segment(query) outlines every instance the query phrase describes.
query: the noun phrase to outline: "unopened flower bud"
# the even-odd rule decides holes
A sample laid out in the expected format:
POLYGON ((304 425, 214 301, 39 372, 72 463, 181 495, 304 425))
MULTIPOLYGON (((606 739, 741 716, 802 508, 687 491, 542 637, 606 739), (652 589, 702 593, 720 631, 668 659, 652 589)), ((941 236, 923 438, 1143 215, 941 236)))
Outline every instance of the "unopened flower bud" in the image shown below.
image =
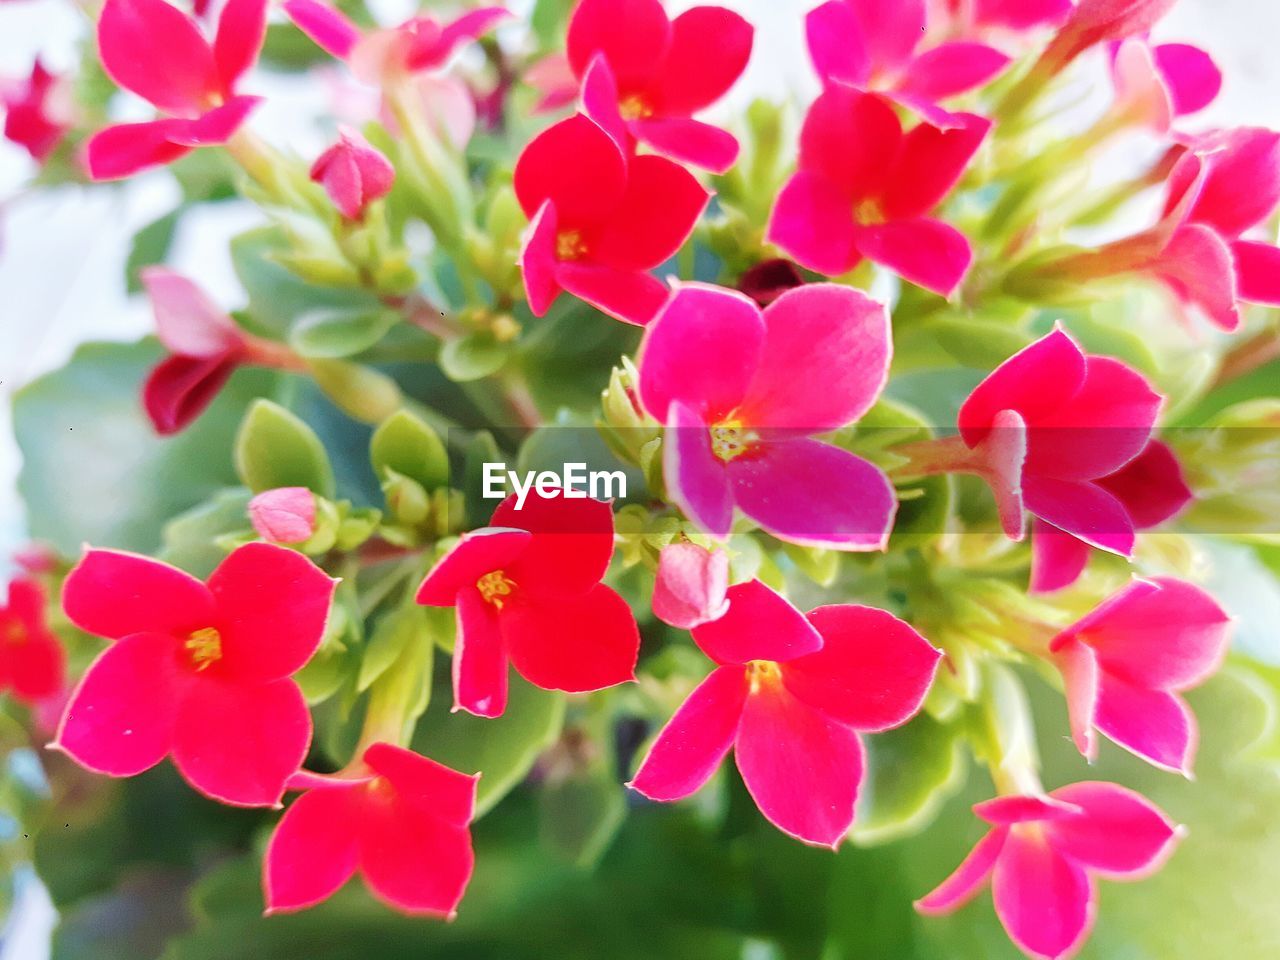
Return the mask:
POLYGON ((312 536, 316 529, 316 507, 315 498, 311 491, 304 487, 285 487, 265 491, 257 495, 249 502, 248 509, 250 520, 256 532, 263 538, 271 542, 282 544, 295 544, 304 542, 312 536))
POLYGON ((311 168, 310 176, 312 180, 322 185, 341 214, 349 220, 360 220, 369 204, 385 196, 391 189, 395 176, 395 171, 388 159, 357 132, 347 127, 341 127, 338 142, 321 154, 311 168))

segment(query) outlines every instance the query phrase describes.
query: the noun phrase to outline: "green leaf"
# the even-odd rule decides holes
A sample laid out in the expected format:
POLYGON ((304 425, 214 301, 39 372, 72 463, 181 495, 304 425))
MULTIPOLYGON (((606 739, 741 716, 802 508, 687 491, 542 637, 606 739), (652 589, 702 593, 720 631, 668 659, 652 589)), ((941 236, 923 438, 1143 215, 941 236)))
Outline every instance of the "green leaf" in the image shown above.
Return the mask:
POLYGON ((464 494, 467 526, 473 528, 485 526, 499 502, 484 497, 484 463, 505 462, 492 435, 487 431, 479 431, 473 438, 467 448, 462 489, 464 494))
POLYGON ((508 342, 499 342, 490 332, 481 332, 445 342, 441 351, 439 360, 441 368, 450 379, 460 382, 473 381, 492 375, 502 368, 512 354, 512 345, 508 342))
POLYGON ((439 436, 429 425, 407 410, 401 410, 382 422, 374 433, 370 445, 370 455, 373 466, 380 474, 387 469, 415 481, 428 491, 447 484, 449 477, 449 462, 447 452, 439 436))
POLYGON ((139 274, 142 268, 162 263, 170 249, 179 219, 184 211, 183 207, 178 207, 145 226, 134 235, 125 268, 126 288, 129 293, 141 292, 142 286, 139 274))
POLYGON ((237 435, 235 445, 235 465, 242 480, 254 493, 281 487, 298 486, 305 487, 322 496, 332 498, 334 494, 334 477, 328 456, 314 431, 294 414, 272 401, 261 399, 252 403, 237 435))
POLYGON ((586 771, 545 786, 538 796, 538 831, 543 844, 556 856, 580 868, 588 868, 595 865, 625 821, 627 809, 624 788, 611 776, 606 764, 600 763, 586 771))
POLYGON ((217 492, 211 499, 170 520, 163 529, 161 550, 156 557, 164 562, 173 564, 202 579, 206 578, 224 557, 226 553, 213 542, 222 536, 249 529, 247 507, 251 494, 242 487, 217 492))
POLYGON ((922 327, 949 355, 962 365, 982 369, 992 369, 1032 342, 1028 336, 1008 323, 961 316, 948 316, 922 327))
POLYGON ((399 316, 391 310, 365 311, 337 310, 318 310, 303 315, 296 320, 290 330, 289 341, 295 350, 304 356, 316 358, 339 358, 355 355, 376 345, 399 320, 399 316))
POLYGON ((87 344, 79 348, 65 367, 36 380, 15 394, 14 427, 23 462, 17 485, 25 503, 30 536, 50 542, 63 554, 77 555, 84 543, 143 552, 156 550, 165 522, 237 482, 229 453, 239 418, 252 397, 267 392, 276 375, 250 369, 236 373, 207 411, 179 436, 158 438, 145 416, 138 395, 141 383, 162 352, 152 340, 134 344, 87 344))

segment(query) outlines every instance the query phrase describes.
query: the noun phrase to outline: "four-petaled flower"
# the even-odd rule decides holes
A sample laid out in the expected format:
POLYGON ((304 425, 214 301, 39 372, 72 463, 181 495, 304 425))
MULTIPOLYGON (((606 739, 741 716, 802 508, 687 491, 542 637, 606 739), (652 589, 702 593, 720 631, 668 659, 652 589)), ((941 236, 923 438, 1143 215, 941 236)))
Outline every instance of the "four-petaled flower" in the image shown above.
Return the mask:
POLYGON ((223 9, 212 45, 205 38, 194 20, 164 0, 106 0, 98 24, 98 40, 103 68, 116 83, 151 103, 165 117, 151 121, 110 126, 96 133, 86 145, 87 170, 95 181, 123 178, 149 167, 170 163, 198 147, 225 144, 235 134, 261 98, 236 94, 237 81, 254 65, 265 38, 267 0, 229 0, 223 9))
POLYGON ((171 754, 178 771, 196 790, 225 803, 248 806, 276 804, 305 756, 312 735, 311 716, 293 674, 306 664, 321 643, 336 582, 296 551, 265 543, 250 543, 231 552, 205 583, 174 567, 143 556, 90 548, 65 581, 62 604, 69 619, 84 630, 114 641, 91 664, 71 696, 53 745, 90 770, 113 776, 131 776, 147 770, 171 754))
POLYGON ((973 258, 969 242, 957 229, 928 215, 952 190, 990 129, 990 121, 972 114, 955 114, 947 129, 922 121, 905 133, 892 104, 881 96, 834 82, 811 105, 801 131, 798 169, 776 197, 766 237, 804 266, 829 276, 845 274, 865 258, 885 266, 907 280, 941 295, 951 295, 966 273, 973 258))
POLYGON ((782 831, 814 845, 838 846, 852 824, 863 767, 863 749, 858 733, 883 731, 903 724, 918 711, 933 678, 941 653, 904 622, 882 610, 854 605, 824 605, 805 615, 757 580, 730 587, 728 613, 692 629, 695 642, 717 665, 662 729, 630 786, 651 799, 669 801, 688 796, 707 782, 731 748, 744 783, 764 816, 782 831))
POLYGON ((365 749, 356 776, 331 777, 302 772, 289 785, 306 791, 289 806, 268 843, 262 872, 267 914, 299 911, 326 900, 359 871, 372 895, 401 912, 452 918, 471 876, 474 860, 469 826, 473 818, 477 777, 465 775, 403 748, 379 742, 365 749))
POLYGON ((520 260, 530 309, 538 316, 544 315, 563 289, 618 319, 642 325, 650 321, 668 297, 667 287, 647 272, 672 257, 689 236, 708 201, 708 194, 684 168, 666 158, 650 155, 629 157, 610 135, 590 118, 578 115, 555 124, 533 139, 522 153, 515 167, 514 187, 523 211, 531 219, 520 260))
POLYGON ((1045 796, 1005 796, 978 804, 973 811, 993 827, 952 875, 915 905, 922 914, 937 915, 951 913, 970 901, 990 879, 997 917, 1016 946, 1035 960, 1058 960, 1070 955, 1087 939, 1095 920, 1097 895, 1095 877, 1118 881, 1140 880, 1158 870, 1172 853, 1183 832, 1149 801, 1135 792, 1110 783, 1080 782, 1056 790, 1045 796))
POLYGON ((1113 113, 1143 124, 1159 135, 1167 133, 1175 119, 1203 110, 1217 97, 1222 85, 1222 74, 1207 52, 1193 45, 1178 43, 1152 45, 1144 38, 1131 38, 1114 45, 1112 51, 1112 75, 1116 90, 1116 103, 1112 109, 1113 113))
POLYGON ((1083 755, 1093 761, 1098 750, 1095 729, 1135 754, 1160 767, 1189 775, 1198 739, 1195 717, 1179 693, 1203 682, 1218 669, 1228 650, 1232 621, 1210 595, 1189 583, 1161 577, 1150 580, 1137 579, 1058 635, 1050 644, 1051 657, 1063 676, 1074 742, 1083 755))
POLYGON ((883 307, 852 288, 822 283, 791 289, 763 310, 739 292, 697 284, 681 285, 647 333, 640 355, 640 398, 650 414, 666 426, 663 451, 667 493, 701 529, 722 540, 730 533, 735 506, 773 535, 792 542, 848 550, 875 550, 884 547, 896 508, 894 490, 880 468, 850 452, 812 437, 854 422, 872 406, 886 382, 891 352, 888 317, 883 307))
POLYGON ((74 122, 76 110, 68 81, 46 69, 37 57, 26 80, 0 81, 0 104, 5 112, 3 134, 6 139, 25 148, 35 161, 42 164, 52 154, 74 122))
POLYGON ((8 690, 20 701, 33 705, 60 692, 65 684, 66 656, 61 644, 46 622, 45 614, 46 594, 39 582, 29 577, 19 577, 9 582, 7 602, 0 604, 0 691, 8 690))
POLYGON ((625 599, 602 582, 614 550, 613 514, 610 504, 586 497, 563 494, 547 497, 532 491, 520 509, 513 494, 495 509, 490 526, 470 532, 429 571, 416 596, 420 604, 456 608, 458 630, 453 662, 455 708, 492 718, 503 714, 507 700, 509 663, 529 682, 544 689, 586 693, 633 680, 640 639, 636 621, 625 599))
POLYGON ((692 115, 719 100, 743 72, 751 55, 754 28, 738 14, 719 6, 696 6, 670 21, 659 0, 582 0, 569 23, 567 42, 569 66, 582 83, 583 111, 617 138, 627 151, 638 141, 669 158, 721 173, 733 165, 738 153, 738 141, 727 131, 693 119, 692 115))

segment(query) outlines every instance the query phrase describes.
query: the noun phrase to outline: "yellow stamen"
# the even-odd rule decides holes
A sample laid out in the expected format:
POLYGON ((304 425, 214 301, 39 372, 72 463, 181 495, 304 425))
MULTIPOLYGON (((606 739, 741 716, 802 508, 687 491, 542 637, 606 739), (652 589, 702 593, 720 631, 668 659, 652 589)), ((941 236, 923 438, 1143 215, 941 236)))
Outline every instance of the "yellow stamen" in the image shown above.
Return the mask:
POLYGON ((775 684, 781 681, 781 670, 777 662, 764 660, 754 660, 747 663, 747 674, 751 693, 757 693, 762 686, 775 684))
POLYGON ((501 610, 505 602, 504 598, 509 597, 513 592, 516 585, 513 581, 506 577, 502 570, 497 570, 486 574, 479 579, 476 585, 483 599, 497 608, 501 610))
POLYGON ((866 198, 856 203, 854 207, 854 219, 858 224, 872 226, 881 224, 887 221, 878 199, 874 198, 866 198))
POLYGON ((202 628, 191 633, 185 643, 185 647, 189 652, 191 660, 197 671, 203 671, 222 657, 222 645, 219 631, 213 628, 202 628))
POLYGON ((743 426, 739 421, 727 421, 710 428, 712 450, 715 456, 723 461, 728 462, 751 451, 759 441, 759 435, 753 430, 743 426))
POLYGON ((587 252, 587 247, 580 232, 576 230, 569 230, 558 233, 556 247, 556 258, 563 261, 571 261, 581 259, 587 252))
POLYGON ((637 94, 632 94, 621 99, 619 103, 619 112, 624 119, 629 121, 647 119, 653 116, 654 111, 651 105, 641 96, 637 94))

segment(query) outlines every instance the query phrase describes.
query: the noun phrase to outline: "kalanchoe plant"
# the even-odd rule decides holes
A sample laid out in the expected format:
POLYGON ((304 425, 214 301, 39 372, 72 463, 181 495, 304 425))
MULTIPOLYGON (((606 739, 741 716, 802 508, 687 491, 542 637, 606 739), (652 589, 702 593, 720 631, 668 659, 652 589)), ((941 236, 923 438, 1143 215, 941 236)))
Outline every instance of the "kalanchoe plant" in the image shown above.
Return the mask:
POLYGON ((290 960, 301 946, 343 956, 826 958, 1273 958, 1280 945, 1270 891, 1280 853, 1277 479, 1280 475, 1279 132, 1202 121, 1231 72, 1160 25, 1173 0, 830 0, 782 14, 813 69, 812 99, 742 101, 750 59, 776 56, 775 40, 739 9, 648 0, 538 0, 526 21, 502 7, 440 1, 389 27, 359 0, 319 2, 104 0, 75 70, 0 81, 5 136, 42 169, 33 186, 171 179, 181 203, 137 236, 125 277, 156 332, 137 344, 90 344, 15 396, 28 534, 0 609, 0 731, 13 754, 0 779, 1 850, 17 878, 32 864, 61 912, 56 955, 290 960), (201 207, 233 198, 260 221, 229 244, 238 290, 181 253, 201 207), (257 95, 287 71, 332 94, 307 145, 283 142, 257 95), (1157 143, 1134 169, 1093 170, 1114 144, 1157 143), (1139 881, 1126 891, 1098 896, 1098 880, 1139 881), (139 96, 158 116, 137 123, 139 96))

